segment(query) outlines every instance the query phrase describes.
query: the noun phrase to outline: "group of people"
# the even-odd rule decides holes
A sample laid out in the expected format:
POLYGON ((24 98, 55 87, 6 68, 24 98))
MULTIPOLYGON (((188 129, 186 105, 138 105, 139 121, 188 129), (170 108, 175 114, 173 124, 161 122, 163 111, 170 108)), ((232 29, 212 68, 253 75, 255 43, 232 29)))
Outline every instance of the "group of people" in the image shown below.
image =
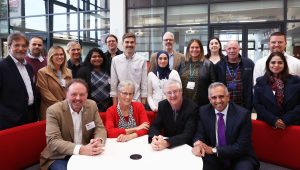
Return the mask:
POLYGON ((163 49, 151 55, 149 73, 147 69, 147 62, 135 52, 136 38, 133 33, 125 33, 122 38, 123 52, 117 48, 118 38, 110 33, 105 40, 109 50, 105 53, 97 48, 92 48, 82 63, 80 43, 74 41, 68 42, 66 50, 70 57, 67 62, 67 55, 62 47, 54 46, 49 49, 47 56, 42 56, 43 39, 39 37, 33 37, 29 42, 22 33, 11 33, 8 38, 9 56, 0 62, 0 130, 38 120, 47 120, 46 128, 47 146, 41 154, 41 169, 61 169, 66 167, 70 155, 76 154, 91 155, 101 154, 104 150, 106 137, 115 138, 120 142, 126 142, 137 137, 148 134, 152 149, 157 151, 185 144, 193 145, 192 154, 203 157, 204 169, 257 169, 259 165, 252 148, 251 139, 251 114, 253 107, 257 111, 258 119, 263 120, 275 128, 284 129, 290 125, 299 125, 300 121, 300 66, 299 60, 285 53, 286 39, 284 33, 276 32, 270 36, 269 45, 270 55, 262 58, 254 64, 253 61, 239 54, 240 49, 238 41, 234 40, 227 42, 225 49, 227 55, 223 56, 221 41, 216 37, 212 38, 207 45, 208 54, 204 55, 203 43, 198 39, 191 39, 187 45, 187 50, 185 55, 174 50, 175 41, 174 34, 167 31, 162 38, 163 49), (152 111, 157 112, 155 120, 150 124, 144 106, 152 111), (106 122, 102 122, 99 116, 98 111, 106 112, 106 122))

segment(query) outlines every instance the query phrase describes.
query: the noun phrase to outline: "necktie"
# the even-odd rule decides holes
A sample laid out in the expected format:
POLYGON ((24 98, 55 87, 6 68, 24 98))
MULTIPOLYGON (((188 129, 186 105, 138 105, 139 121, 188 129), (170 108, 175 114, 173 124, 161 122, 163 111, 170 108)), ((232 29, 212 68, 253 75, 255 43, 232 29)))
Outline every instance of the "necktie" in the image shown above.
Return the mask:
POLYGON ((173 110, 174 122, 176 122, 177 116, 178 114, 176 110, 173 110))
POLYGON ((223 117, 223 113, 219 113, 217 114, 218 116, 218 123, 217 121, 218 127, 218 146, 222 146, 226 145, 225 130, 225 122, 223 117))

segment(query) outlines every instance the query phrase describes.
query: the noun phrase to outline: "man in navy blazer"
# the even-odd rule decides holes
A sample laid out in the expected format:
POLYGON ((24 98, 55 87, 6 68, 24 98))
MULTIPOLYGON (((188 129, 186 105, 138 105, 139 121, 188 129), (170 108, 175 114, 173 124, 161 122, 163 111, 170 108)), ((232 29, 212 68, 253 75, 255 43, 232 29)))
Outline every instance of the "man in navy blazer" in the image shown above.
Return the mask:
POLYGON ((31 122, 37 120, 36 109, 34 103, 35 99, 35 92, 33 82, 33 70, 30 65, 26 64, 25 57, 27 53, 28 45, 28 41, 22 33, 17 32, 9 35, 8 38, 8 43, 9 55, 4 59, 0 63, 0 130, 1 130, 31 122))
POLYGON ((149 129, 149 136, 148 140, 154 150, 158 151, 166 148, 170 148, 185 144, 189 144, 192 145, 192 140, 196 127, 196 118, 198 106, 190 100, 182 97, 182 85, 180 81, 170 79, 165 82, 164 87, 164 92, 167 99, 159 102, 158 107, 158 111, 157 115, 149 129))
POLYGON ((203 169, 206 170, 232 169, 239 170, 251 170, 259 168, 259 163, 257 160, 252 147, 251 138, 252 127, 251 124, 251 115, 249 111, 233 103, 228 102, 230 99, 228 90, 224 84, 216 82, 209 85, 209 96, 210 104, 203 106, 199 109, 198 125, 194 140, 194 146, 192 150, 194 155, 203 157, 203 169), (222 125, 221 120, 224 120, 222 125))

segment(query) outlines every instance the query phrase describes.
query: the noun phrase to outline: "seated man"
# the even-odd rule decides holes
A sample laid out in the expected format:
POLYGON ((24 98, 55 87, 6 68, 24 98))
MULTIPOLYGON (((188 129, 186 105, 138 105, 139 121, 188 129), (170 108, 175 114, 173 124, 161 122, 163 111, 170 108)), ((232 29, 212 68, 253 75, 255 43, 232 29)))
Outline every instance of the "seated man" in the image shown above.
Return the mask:
POLYGON ((41 154, 40 163, 41 169, 46 169, 55 170, 53 169, 62 170, 67 169, 67 164, 70 156, 74 154, 89 155, 97 155, 103 152, 103 144, 106 139, 106 131, 99 115, 97 106, 94 101, 87 99, 87 85, 83 80, 77 79, 73 79, 67 87, 66 100, 54 104, 47 109, 46 120, 46 133, 47 145, 41 154))
POLYGON ((210 103, 199 108, 198 127, 194 139, 194 146, 192 150, 194 155, 203 157, 203 170, 229 169, 242 170, 251 170, 259 168, 259 163, 256 158, 252 147, 251 138, 251 115, 249 111, 233 103, 229 103, 230 98, 228 90, 224 84, 217 82, 210 84, 208 91, 210 103))
POLYGON ((157 117, 154 119, 153 123, 150 127, 149 132, 149 136, 148 140, 154 150, 158 151, 167 148, 171 148, 180 145, 187 144, 191 144, 192 140, 196 127, 196 123, 197 105, 190 100, 182 97, 182 85, 179 81, 170 79, 166 81, 163 88, 167 99, 159 102, 158 107, 157 117), (160 135, 163 131, 164 136, 160 135))

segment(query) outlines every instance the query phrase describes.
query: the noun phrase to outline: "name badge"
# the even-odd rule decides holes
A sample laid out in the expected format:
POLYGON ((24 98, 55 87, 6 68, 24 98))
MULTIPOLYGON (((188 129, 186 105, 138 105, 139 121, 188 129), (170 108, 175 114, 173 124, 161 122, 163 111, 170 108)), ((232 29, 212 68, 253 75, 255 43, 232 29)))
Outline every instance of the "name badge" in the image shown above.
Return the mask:
POLYGON ((185 88, 193 90, 195 86, 195 82, 188 82, 187 85, 187 87, 185 88))
POLYGON ((91 129, 95 128, 95 124, 94 121, 91 122, 85 125, 87 130, 91 130, 91 129))
POLYGON ((42 62, 44 61, 44 58, 40 56, 38 59, 41 63, 42 62))
POLYGON ((237 86, 237 84, 233 82, 230 82, 228 85, 228 89, 232 90, 236 90, 237 86))
POLYGON ((66 82, 65 79, 61 79, 61 86, 64 87, 66 86, 66 82))

